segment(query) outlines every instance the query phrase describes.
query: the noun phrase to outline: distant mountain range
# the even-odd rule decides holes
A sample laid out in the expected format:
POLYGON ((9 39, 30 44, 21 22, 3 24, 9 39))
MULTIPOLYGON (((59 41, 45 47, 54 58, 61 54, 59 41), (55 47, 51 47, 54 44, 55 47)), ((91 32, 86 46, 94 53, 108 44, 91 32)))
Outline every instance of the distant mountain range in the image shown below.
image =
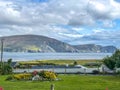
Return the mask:
POLYGON ((102 53, 100 52, 107 53, 112 53, 116 51, 118 49, 114 46, 104 46, 92 44, 85 44, 83 45, 75 45, 74 47, 80 51, 78 52, 89 52, 102 53))
POLYGON ((3 37, 4 41, 4 51, 9 52, 89 52, 87 53, 91 52, 95 52, 94 53, 98 52, 99 53, 101 52, 110 53, 114 52, 117 48, 113 46, 104 46, 92 44, 78 45, 71 45, 64 42, 62 42, 58 40, 51 38, 43 36, 37 35, 16 35, 16 36, 0 37, 1 40, 3 37))

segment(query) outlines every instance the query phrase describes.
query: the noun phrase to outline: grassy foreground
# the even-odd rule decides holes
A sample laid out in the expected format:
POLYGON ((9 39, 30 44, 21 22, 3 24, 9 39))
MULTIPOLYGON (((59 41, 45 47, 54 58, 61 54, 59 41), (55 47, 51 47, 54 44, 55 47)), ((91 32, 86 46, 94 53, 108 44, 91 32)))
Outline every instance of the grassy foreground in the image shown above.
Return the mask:
POLYGON ((59 75, 58 77, 62 79, 61 81, 5 81, 5 78, 8 76, 0 76, 0 86, 4 87, 4 90, 50 90, 50 85, 53 84, 55 85, 55 90, 120 90, 120 76, 101 76, 85 75, 87 76, 83 75, 59 75))

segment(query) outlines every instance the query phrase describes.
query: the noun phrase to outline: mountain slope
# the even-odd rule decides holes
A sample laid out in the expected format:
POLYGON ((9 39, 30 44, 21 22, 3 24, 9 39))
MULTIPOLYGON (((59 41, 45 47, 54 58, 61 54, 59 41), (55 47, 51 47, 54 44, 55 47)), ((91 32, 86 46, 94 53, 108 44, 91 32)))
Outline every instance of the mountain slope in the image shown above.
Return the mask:
POLYGON ((99 45, 91 44, 79 45, 75 45, 73 46, 63 42, 59 41, 55 39, 43 36, 37 35, 18 35, 14 36, 2 37, 0 39, 2 39, 3 37, 4 41, 4 51, 11 52, 88 52, 86 53, 92 52, 96 53, 97 52, 113 53, 117 48, 113 46, 106 46, 104 47, 99 45))
POLYGON ((98 52, 111 53, 115 52, 117 49, 116 47, 112 46, 104 46, 92 44, 86 44, 82 45, 74 45, 74 49, 75 48, 79 50, 79 52, 94 52, 97 53, 95 52, 99 53, 98 52))
POLYGON ((77 52, 77 49, 73 48, 71 45, 65 43, 52 38, 44 37, 46 36, 31 35, 17 35, 15 36, 1 37, 4 38, 4 51, 7 51, 12 52, 10 51, 14 52, 12 51, 17 52, 77 52))

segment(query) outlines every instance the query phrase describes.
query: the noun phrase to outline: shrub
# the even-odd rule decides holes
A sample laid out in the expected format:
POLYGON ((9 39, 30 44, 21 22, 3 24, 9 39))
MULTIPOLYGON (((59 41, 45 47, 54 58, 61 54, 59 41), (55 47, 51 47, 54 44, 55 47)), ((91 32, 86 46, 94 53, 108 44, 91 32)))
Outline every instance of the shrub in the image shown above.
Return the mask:
POLYGON ((40 73, 39 71, 39 76, 40 76, 45 79, 50 80, 55 80, 57 77, 56 73, 55 73, 51 71, 41 71, 40 73))
POLYGON ((12 76, 8 76, 5 80, 7 81, 8 80, 12 80, 14 78, 12 76))
POLYGON ((87 63, 83 66, 87 66, 96 67, 101 65, 101 63, 93 62, 89 63, 87 63))
POLYGON ((120 50, 116 50, 115 53, 112 54, 112 56, 108 56, 103 59, 103 62, 109 69, 114 70, 116 68, 120 68, 120 50))
POLYGON ((17 75, 13 75, 13 78, 17 80, 28 80, 32 78, 32 74, 15 74, 17 75))
POLYGON ((32 73, 32 74, 25 73, 21 74, 16 74, 12 76, 7 77, 6 80, 32 80, 37 74, 41 79, 38 80, 55 80, 57 77, 56 73, 49 71, 43 71, 37 72, 39 71, 35 71, 33 72, 32 73))
POLYGON ((97 70, 93 70, 92 73, 95 74, 99 74, 99 71, 97 70))

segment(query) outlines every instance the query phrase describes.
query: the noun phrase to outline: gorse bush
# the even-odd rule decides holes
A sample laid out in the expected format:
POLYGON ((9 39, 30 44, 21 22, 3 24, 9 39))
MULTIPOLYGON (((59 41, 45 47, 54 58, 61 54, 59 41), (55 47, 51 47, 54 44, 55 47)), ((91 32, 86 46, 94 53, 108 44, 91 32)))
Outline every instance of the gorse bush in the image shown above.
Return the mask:
POLYGON ((43 71, 45 70, 38 72, 39 71, 34 71, 32 74, 33 76, 38 75, 43 79, 46 80, 55 80, 57 78, 57 74, 51 71, 43 71))
POLYGON ((6 78, 6 80, 56 80, 57 77, 57 74, 53 72, 50 71, 40 71, 39 73, 38 71, 35 71, 31 73, 15 74, 15 75, 12 75, 6 78), (35 78, 38 78, 38 79, 35 79, 35 78), (34 79, 33 78, 34 78, 34 79))
POLYGON ((57 74, 51 71, 40 71, 39 76, 40 76, 46 79, 51 80, 55 80, 57 78, 57 74))
POLYGON ((15 74, 17 75, 13 75, 13 78, 17 80, 30 80, 32 78, 32 74, 15 74))
POLYGON ((12 75, 7 77, 6 80, 30 80, 32 78, 32 74, 27 74, 23 73, 25 74, 18 74, 12 75))

